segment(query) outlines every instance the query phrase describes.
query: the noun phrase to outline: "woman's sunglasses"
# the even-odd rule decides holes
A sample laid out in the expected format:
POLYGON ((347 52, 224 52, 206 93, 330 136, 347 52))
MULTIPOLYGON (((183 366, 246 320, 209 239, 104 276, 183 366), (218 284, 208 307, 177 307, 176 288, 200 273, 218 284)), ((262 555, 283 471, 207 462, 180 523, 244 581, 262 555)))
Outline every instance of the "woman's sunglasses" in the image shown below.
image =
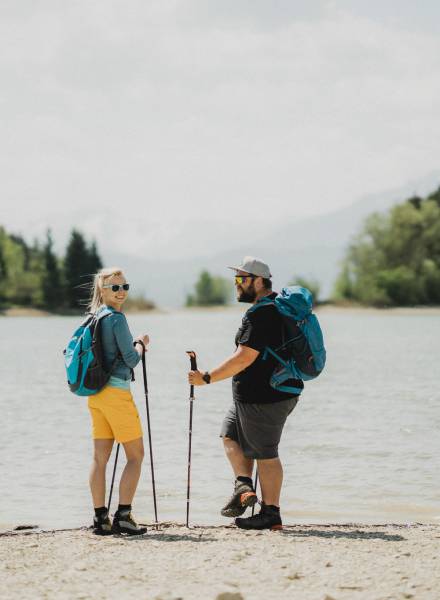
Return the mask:
POLYGON ((121 290, 128 291, 130 286, 128 285, 130 284, 127 283, 123 284, 110 284, 104 285, 101 287, 106 288, 112 288, 110 289, 114 292, 117 292, 121 290))
POLYGON ((254 276, 249 275, 247 276, 235 276, 235 284, 241 285, 242 284, 247 280, 245 279, 253 279, 256 277, 254 276))

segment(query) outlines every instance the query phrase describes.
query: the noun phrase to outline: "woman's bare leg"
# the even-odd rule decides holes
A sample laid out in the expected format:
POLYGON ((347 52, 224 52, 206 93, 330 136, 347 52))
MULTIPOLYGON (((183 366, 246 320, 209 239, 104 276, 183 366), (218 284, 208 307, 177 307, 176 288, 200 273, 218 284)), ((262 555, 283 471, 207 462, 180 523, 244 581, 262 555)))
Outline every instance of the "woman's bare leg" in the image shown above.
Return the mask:
POLYGON ((144 457, 144 452, 143 437, 124 443, 123 445, 127 460, 127 463, 122 474, 119 486, 119 504, 126 505, 131 505, 138 483, 141 471, 142 462, 144 457))
POLYGON ((90 474, 89 482, 93 500, 94 508, 105 507, 106 483, 105 475, 106 473, 106 467, 111 454, 114 441, 113 439, 94 439, 94 454, 90 474))

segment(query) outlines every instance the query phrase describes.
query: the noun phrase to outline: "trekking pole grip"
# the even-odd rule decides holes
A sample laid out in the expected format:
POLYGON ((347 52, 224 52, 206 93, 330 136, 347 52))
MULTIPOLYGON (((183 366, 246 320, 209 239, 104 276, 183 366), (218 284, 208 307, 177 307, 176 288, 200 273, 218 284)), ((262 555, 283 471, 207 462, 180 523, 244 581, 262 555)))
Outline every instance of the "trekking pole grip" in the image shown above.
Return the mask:
MULTIPOLYGON (((193 351, 187 351, 188 356, 189 354, 190 360, 191 370, 196 372, 197 368, 197 362, 196 353, 193 351)), ((190 399, 194 399, 194 385, 190 385, 190 399)))
POLYGON ((197 361, 195 353, 192 354, 194 355, 190 355, 191 370, 196 371, 197 369, 197 361))

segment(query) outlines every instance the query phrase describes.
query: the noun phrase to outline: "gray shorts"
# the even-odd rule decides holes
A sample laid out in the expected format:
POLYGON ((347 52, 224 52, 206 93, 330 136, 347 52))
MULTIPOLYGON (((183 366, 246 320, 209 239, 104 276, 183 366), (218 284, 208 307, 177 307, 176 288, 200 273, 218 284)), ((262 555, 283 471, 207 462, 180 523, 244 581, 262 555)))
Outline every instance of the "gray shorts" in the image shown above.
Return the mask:
POLYGON ((239 444, 247 458, 262 459, 270 459, 278 457, 278 447, 286 419, 296 406, 299 398, 291 398, 269 404, 250 404, 238 402, 234 402, 225 417, 221 430, 220 437, 227 437, 235 441, 239 444))

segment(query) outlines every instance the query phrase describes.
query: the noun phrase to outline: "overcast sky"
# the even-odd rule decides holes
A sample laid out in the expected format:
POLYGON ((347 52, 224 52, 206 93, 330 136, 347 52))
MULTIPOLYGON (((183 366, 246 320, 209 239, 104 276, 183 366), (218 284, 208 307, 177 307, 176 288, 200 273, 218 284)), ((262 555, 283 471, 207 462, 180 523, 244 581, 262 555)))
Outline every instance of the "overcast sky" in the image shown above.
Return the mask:
POLYGON ((102 242, 106 236, 121 251, 170 253, 175 233, 186 223, 207 221, 206 229, 225 231, 230 220, 232 235, 250 235, 273 223, 329 211, 350 204, 362 196, 402 185, 437 169, 440 152, 440 2, 347 1, 333 2, 282 0, 84 0, 64 2, 57 0, 0 0, 0 105, 2 129, 0 137, 0 224, 29 238, 51 226, 60 245, 74 224, 102 242))

